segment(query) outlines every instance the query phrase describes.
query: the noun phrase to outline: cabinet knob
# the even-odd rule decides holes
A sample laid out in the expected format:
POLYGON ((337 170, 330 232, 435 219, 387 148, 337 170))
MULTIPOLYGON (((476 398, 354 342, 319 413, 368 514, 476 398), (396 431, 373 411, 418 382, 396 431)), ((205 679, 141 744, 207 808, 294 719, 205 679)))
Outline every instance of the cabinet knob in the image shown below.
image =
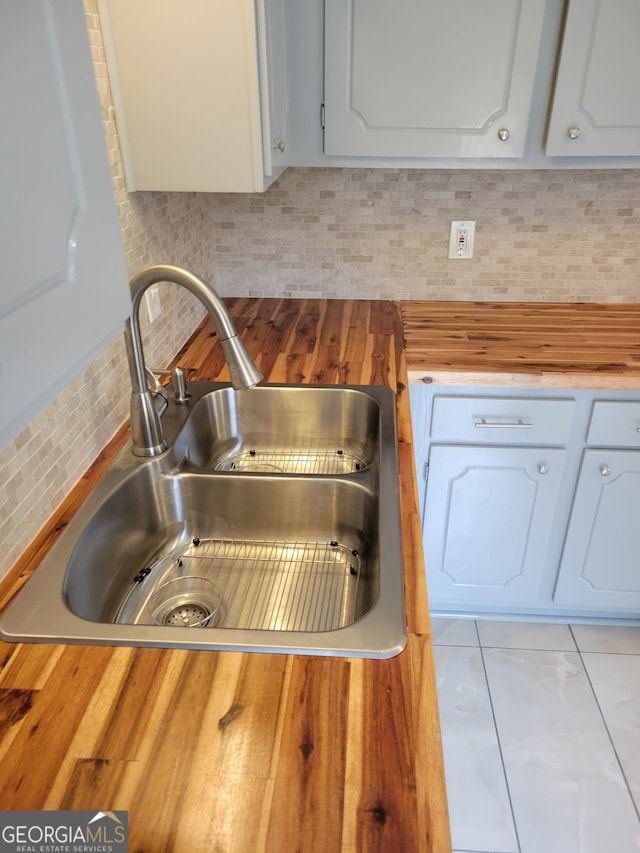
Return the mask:
POLYGON ((545 475, 549 472, 549 468, 548 464, 544 463, 540 463, 538 466, 538 470, 541 475, 545 475))
POLYGON ((284 153, 285 149, 285 143, 284 139, 280 139, 272 146, 273 150, 277 150, 281 152, 282 153, 284 153))
POLYGON ((611 474, 611 470, 609 466, 605 464, 604 464, 600 466, 600 473, 603 477, 607 477, 611 474))
POLYGON ((581 134, 581 129, 576 126, 570 126, 567 131, 569 138, 573 140, 577 139, 581 134))
POLYGON ((502 128, 498 130, 497 135, 500 140, 501 141, 505 142, 506 141, 510 138, 510 132, 507 128, 502 128))

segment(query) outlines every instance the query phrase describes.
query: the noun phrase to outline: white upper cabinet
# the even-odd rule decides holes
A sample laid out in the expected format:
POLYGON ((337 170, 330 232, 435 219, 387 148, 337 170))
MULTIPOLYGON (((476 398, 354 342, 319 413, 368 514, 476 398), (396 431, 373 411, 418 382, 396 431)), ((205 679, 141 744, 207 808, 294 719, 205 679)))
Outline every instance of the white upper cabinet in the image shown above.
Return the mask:
POLYGON ((3 122, 0 174, 0 254, 3 264, 0 298, 0 448, 6 446, 48 403, 114 340, 122 334, 131 303, 82 0, 67 0, 56 3, 17 2, 0 4, 0 105, 3 122))
POLYGON ((179 3, 159 3, 155 0, 100 0, 99 5, 127 182, 129 190, 228 192, 263 192, 284 169, 287 162, 287 98, 284 20, 285 0, 183 0, 179 3))
POLYGON ((571 0, 566 21, 546 148, 547 156, 607 156, 640 155, 640 51, 638 46, 640 34, 640 2, 634 0, 571 0))
POLYGON ((545 4, 539 0, 391 0, 325 0, 325 154, 382 157, 519 157, 523 156, 541 38, 545 4))

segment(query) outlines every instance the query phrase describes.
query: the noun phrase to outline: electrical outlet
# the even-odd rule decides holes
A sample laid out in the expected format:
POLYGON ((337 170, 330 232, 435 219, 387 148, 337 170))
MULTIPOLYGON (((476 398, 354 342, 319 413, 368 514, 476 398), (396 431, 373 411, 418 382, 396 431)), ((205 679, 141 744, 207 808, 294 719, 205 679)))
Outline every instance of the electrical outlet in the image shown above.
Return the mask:
POLYGON ((161 316, 161 305, 159 291, 157 285, 153 285, 146 292, 145 296, 147 315, 150 323, 152 323, 161 316))
POLYGON ((475 221, 452 221, 451 224, 448 259, 471 259, 473 255, 475 231, 475 221))

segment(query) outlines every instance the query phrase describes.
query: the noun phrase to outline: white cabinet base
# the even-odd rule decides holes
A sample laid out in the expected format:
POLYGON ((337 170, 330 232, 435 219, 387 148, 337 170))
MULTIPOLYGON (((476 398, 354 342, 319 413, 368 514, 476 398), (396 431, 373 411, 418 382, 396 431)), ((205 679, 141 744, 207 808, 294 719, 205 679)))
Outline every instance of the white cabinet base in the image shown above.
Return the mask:
POLYGON ((435 614, 510 619, 640 624, 640 392, 595 391, 583 388, 539 391, 535 389, 483 388, 414 384, 410 388, 414 443, 419 480, 426 570, 431 611, 435 614), (537 439, 535 447, 527 436, 537 439))

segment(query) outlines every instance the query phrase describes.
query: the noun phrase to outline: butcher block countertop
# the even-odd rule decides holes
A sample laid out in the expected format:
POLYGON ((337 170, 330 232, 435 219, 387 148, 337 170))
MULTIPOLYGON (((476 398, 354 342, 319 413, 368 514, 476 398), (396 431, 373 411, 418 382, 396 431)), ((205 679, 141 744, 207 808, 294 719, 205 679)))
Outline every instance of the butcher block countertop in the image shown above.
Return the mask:
POLYGON ((640 304, 477 302, 440 302, 408 301, 400 304, 404 327, 409 381, 415 382, 426 380, 440 384, 529 386, 640 390, 640 304))
MULTIPOLYGON (((128 810, 129 850, 141 852, 300 853, 450 851, 450 844, 431 639, 413 460, 406 366, 399 307, 389 302, 256 299, 227 300, 243 338, 267 379, 274 382, 388 384, 397 392, 397 402, 408 645, 399 656, 385 661, 270 654, 54 645, 0 645, 0 809, 128 810)), ((127 439, 124 426, 0 586, 0 606, 6 603, 28 577, 127 439)), ((215 332, 207 321, 181 354, 178 364, 195 369, 192 378, 229 379, 215 332)))

